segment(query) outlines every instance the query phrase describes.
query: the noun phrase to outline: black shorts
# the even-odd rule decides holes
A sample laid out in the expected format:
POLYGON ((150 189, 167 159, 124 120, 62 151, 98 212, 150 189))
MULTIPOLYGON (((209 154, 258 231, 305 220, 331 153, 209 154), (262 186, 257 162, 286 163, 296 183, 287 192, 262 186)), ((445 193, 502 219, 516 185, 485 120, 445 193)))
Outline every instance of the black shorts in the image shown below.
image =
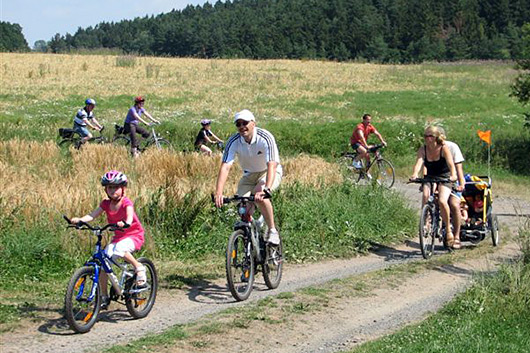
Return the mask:
POLYGON ((357 142, 351 145, 354 151, 357 151, 358 148, 362 146, 361 143, 357 142))

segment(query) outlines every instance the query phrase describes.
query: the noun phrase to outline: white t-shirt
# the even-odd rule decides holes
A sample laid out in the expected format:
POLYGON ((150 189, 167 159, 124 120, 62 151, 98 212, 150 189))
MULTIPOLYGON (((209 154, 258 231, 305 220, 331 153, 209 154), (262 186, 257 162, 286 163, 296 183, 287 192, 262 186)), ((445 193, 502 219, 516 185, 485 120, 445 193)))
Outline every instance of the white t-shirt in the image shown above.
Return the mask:
POLYGON ((461 151, 459 147, 456 143, 449 141, 445 141, 445 143, 449 148, 453 158, 454 163, 456 164, 464 162, 464 160, 465 160, 461 151))
POLYGON ((259 172, 263 172, 267 170, 267 162, 274 161, 278 163, 277 170, 281 170, 279 152, 274 137, 269 131, 256 127, 251 142, 247 143, 239 133, 232 135, 227 141, 222 161, 224 163, 232 164, 237 154, 240 165, 245 174, 259 172))

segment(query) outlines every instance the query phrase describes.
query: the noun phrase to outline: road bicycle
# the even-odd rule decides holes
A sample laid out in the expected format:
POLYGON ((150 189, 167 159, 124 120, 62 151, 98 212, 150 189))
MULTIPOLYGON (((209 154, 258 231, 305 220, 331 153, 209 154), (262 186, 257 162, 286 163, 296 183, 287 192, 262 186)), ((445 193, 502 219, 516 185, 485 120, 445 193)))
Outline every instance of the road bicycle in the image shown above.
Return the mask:
POLYGON ((73 227, 79 230, 90 230, 97 238, 94 253, 88 261, 72 275, 68 285, 65 297, 65 315, 70 328, 78 333, 87 333, 96 322, 102 305, 102 295, 99 281, 99 277, 102 270, 107 273, 111 284, 109 295, 109 299, 125 305, 130 315, 136 319, 147 317, 155 302, 158 286, 158 279, 155 267, 151 260, 141 256, 138 260, 146 269, 146 284, 138 285, 136 281, 136 276, 133 266, 125 262, 115 261, 106 254, 101 244, 104 231, 113 231, 123 229, 114 224, 108 224, 102 227, 94 227, 84 222, 74 224, 64 215, 65 220, 69 223, 69 227, 73 227), (117 272, 113 271, 114 266, 117 272))
MULTIPOLYGON (((151 128, 151 132, 150 136, 143 141, 138 148, 138 151, 141 152, 145 151, 148 147, 155 146, 159 149, 166 149, 171 148, 171 143, 166 139, 156 132, 155 126, 161 124, 153 122, 147 125, 151 128)), ((124 127, 115 123, 115 133, 112 142, 115 144, 123 146, 130 146, 131 140, 129 134, 124 132, 124 127)))
MULTIPOLYGON (((59 128, 59 135, 61 140, 58 144, 62 147, 68 147, 73 146, 77 149, 80 149, 84 143, 82 143, 82 137, 78 132, 73 129, 63 128, 59 128)), ((103 135, 104 126, 99 132, 99 135, 91 137, 87 142, 99 144, 107 143, 108 139, 103 135)))
POLYGON ((433 255, 436 239, 440 242, 445 250, 451 251, 451 247, 448 246, 446 235, 446 230, 443 224, 439 207, 438 198, 437 185, 440 183, 447 183, 451 181, 447 178, 433 177, 425 177, 411 180, 408 182, 422 184, 422 186, 429 185, 430 193, 426 203, 423 207, 420 215, 419 240, 421 252, 424 259, 429 259, 433 255))
MULTIPOLYGON (((235 195, 233 197, 223 198, 224 203, 238 202, 237 208, 240 219, 234 225, 234 231, 229 238, 226 251, 226 271, 228 286, 233 297, 238 301, 242 301, 247 299, 252 291, 254 281, 258 266, 260 265, 266 286, 270 289, 277 288, 281 280, 283 267, 282 248, 282 241, 277 245, 268 244, 264 237, 267 233, 268 229, 262 214, 258 219, 254 219, 249 211, 254 208, 254 196, 252 195, 247 197, 235 195)), ((265 198, 271 198, 268 193, 265 198)))
POLYGON ((340 163, 347 168, 349 174, 351 175, 354 182, 358 183, 364 180, 375 183, 378 185, 388 188, 392 187, 395 181, 395 173, 393 165, 387 160, 383 158, 380 150, 383 146, 382 144, 378 144, 369 148, 368 151, 372 156, 368 165, 366 165, 366 161, 363 157, 361 161, 363 167, 359 168, 354 167, 354 162, 358 155, 357 151, 343 153, 340 159, 340 163))

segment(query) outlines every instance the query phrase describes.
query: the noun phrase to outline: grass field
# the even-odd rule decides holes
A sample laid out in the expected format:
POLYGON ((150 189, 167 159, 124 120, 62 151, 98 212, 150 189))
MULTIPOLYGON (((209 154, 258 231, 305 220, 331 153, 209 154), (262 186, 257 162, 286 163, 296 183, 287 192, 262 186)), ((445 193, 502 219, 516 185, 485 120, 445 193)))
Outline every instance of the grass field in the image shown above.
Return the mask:
MULTIPOLYGON (((530 135, 523 127, 522 108, 509 95, 509 86, 516 74, 512 63, 492 62, 473 62, 449 64, 430 63, 406 66, 302 61, 199 60, 166 58, 2 53, 0 100, 0 214, 0 272, 0 296, 5 302, 0 309, 0 320, 27 303, 37 306, 57 301, 72 270, 83 262, 90 250, 90 240, 64 230, 60 214, 81 215, 96 207, 102 198, 99 177, 106 169, 117 168, 126 172, 132 181, 128 192, 148 230, 145 252, 161 264, 163 279, 171 286, 181 286, 186 280, 170 282, 176 272, 191 278, 222 275, 222 250, 235 215, 231 209, 213 210, 208 195, 213 189, 220 160, 177 151, 190 150, 202 117, 214 119, 212 130, 224 140, 235 131, 232 122, 233 113, 246 107, 255 113, 259 125, 268 129, 276 136, 285 168, 285 179, 274 201, 289 261, 313 261, 328 257, 348 256, 367 249, 369 241, 392 242, 412 234, 416 228, 413 212, 394 194, 371 188, 356 188, 344 182, 335 161, 340 152, 348 149, 348 138, 363 113, 369 112, 390 146, 383 152, 394 162, 401 177, 409 175, 415 152, 422 142, 423 127, 430 122, 446 127, 450 139, 460 144, 466 158, 465 170, 477 174, 487 173, 487 148, 476 136, 477 129, 493 131, 492 159, 494 192, 505 190, 528 195, 530 135), (163 122, 159 131, 174 143, 175 151, 160 153, 149 151, 136 161, 130 159, 125 148, 89 145, 81 151, 58 149, 57 128, 71 126, 74 114, 88 96, 97 100, 96 115, 112 134, 112 124, 122 122, 135 95, 147 96, 146 109, 163 122), (388 217, 367 222, 364 214, 383 213, 388 217)), ((239 175, 234 169, 227 188, 233 191, 239 175)))

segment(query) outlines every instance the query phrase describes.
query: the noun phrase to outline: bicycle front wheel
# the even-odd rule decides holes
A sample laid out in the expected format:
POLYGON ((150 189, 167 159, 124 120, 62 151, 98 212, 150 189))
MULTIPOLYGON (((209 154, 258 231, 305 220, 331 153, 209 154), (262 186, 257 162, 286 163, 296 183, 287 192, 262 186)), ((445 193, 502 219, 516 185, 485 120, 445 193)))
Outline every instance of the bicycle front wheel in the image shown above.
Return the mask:
POLYGON ((95 269, 92 267, 82 267, 76 271, 71 278, 67 288, 65 299, 65 315, 68 323, 71 329, 78 333, 85 333, 89 331, 96 322, 100 309, 100 288, 95 277, 95 269))
POLYGON ((266 257, 265 261, 262 267, 262 270, 265 283, 269 289, 273 289, 277 288, 281 280, 282 275, 283 261, 282 252, 283 248, 281 240, 280 244, 276 246, 266 243, 265 247, 266 257))
POLYGON ((242 301, 247 299, 252 291, 255 273, 254 258, 251 253, 250 244, 245 238, 243 230, 236 230, 229 238, 226 254, 226 271, 228 286, 233 297, 238 301, 242 301))
POLYGON ((386 188, 390 188, 393 186, 395 179, 395 175, 394 168, 390 162, 384 159, 378 159, 373 165, 370 171, 373 179, 377 184, 386 188))
POLYGON ((434 211, 429 205, 425 205, 422 210, 420 221, 419 239, 420 247, 422 255, 425 259, 429 259, 433 253, 435 240, 434 223, 434 211))
POLYGON ((154 140, 150 140, 149 142, 149 146, 154 146, 159 148, 160 149, 170 149, 171 147, 171 143, 167 140, 163 138, 158 138, 156 143, 154 140), (158 145, 157 147, 157 143, 158 141, 158 145))
POLYGON ((136 276, 129 280, 126 290, 126 306, 129 313, 133 318, 137 319, 146 317, 151 310, 155 302, 158 288, 158 281, 156 269, 152 261, 146 258, 139 258, 138 260, 146 269, 146 275, 147 279, 145 285, 139 286, 136 283, 136 276))

